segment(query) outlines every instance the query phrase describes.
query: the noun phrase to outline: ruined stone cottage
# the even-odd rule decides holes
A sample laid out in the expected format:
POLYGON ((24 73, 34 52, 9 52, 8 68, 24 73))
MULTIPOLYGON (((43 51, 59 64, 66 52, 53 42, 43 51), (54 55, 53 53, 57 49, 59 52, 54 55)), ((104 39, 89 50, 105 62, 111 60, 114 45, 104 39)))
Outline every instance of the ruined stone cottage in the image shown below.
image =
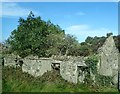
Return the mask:
POLYGON ((73 83, 77 83, 78 81, 80 82, 84 82, 85 77, 86 73, 87 73, 85 69, 87 68, 87 66, 84 62, 84 57, 68 57, 70 56, 66 57, 62 56, 57 58, 39 58, 36 56, 27 56, 26 58, 22 59, 21 60, 18 56, 12 55, 6 55, 4 59, 5 64, 3 65, 8 66, 12 66, 16 67, 16 63, 20 62, 18 61, 22 61, 24 62, 22 66, 22 71, 25 72, 26 72, 34 76, 34 77, 41 76, 46 72, 49 71, 54 70, 59 71, 60 75, 66 80, 73 83), (16 58, 18 58, 17 62, 16 59, 16 58))
POLYGON ((73 58, 63 61, 65 60, 57 60, 50 58, 30 58, 32 57, 28 58, 28 57, 24 59, 24 63, 22 67, 23 72, 27 72, 32 75, 36 77, 37 76, 42 76, 45 72, 53 70, 58 70, 61 76, 66 80, 70 82, 77 83, 79 81, 83 82, 85 77, 85 73, 83 73, 82 72, 85 72, 83 71, 85 70, 81 70, 82 68, 81 67, 85 68, 87 67, 82 58, 81 57, 77 58, 73 58), (78 74, 80 71, 80 69, 81 71, 81 75, 78 75, 78 74))
MULTIPOLYGON (((22 71, 25 72, 26 72, 36 77, 38 76, 42 76, 45 72, 53 70, 55 70, 59 71, 60 75, 66 80, 70 82, 75 83, 81 82, 84 83, 85 76, 87 75, 87 70, 88 66, 86 65, 84 60, 85 60, 86 57, 76 57, 64 56, 60 56, 56 57, 54 56, 50 58, 39 58, 36 56, 29 56, 23 59, 22 59, 16 61, 15 62, 16 58, 20 58, 17 56, 17 57, 13 55, 6 55, 5 60, 5 65, 13 65, 13 67, 16 63, 16 62, 20 63, 20 60, 23 62, 22 67, 22 71)), ((106 76, 110 76, 113 77, 113 82, 114 84, 118 83, 118 54, 119 54, 118 50, 115 45, 114 40, 112 36, 111 36, 109 37, 108 37, 102 47, 101 46, 98 50, 99 61, 97 66, 98 72, 98 74, 106 76)))

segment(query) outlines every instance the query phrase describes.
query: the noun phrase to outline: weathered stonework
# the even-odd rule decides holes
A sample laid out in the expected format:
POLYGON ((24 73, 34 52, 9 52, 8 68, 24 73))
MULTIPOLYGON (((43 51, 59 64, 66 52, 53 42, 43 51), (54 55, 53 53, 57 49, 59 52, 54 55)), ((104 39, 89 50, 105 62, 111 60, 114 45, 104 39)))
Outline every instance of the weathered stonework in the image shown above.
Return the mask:
POLYGON ((73 64, 73 61, 66 61, 68 62, 63 62, 60 66, 61 70, 60 71, 61 76, 66 80, 68 80, 70 82, 77 83, 77 66, 74 62, 73 64))
MULTIPOLYGON (((5 55, 4 60, 4 65, 7 66, 15 66, 16 68, 16 63, 20 63, 20 61, 23 62, 22 66, 22 71, 25 72, 26 72, 36 77, 38 76, 42 76, 45 72, 53 70, 58 70, 61 76, 66 80, 73 83, 77 83, 79 82, 84 83, 85 75, 86 77, 87 73, 86 69, 88 68, 84 61, 87 57, 81 57, 63 56, 54 56, 50 58, 39 58, 36 56, 30 56, 23 58, 25 59, 19 58, 19 57, 12 54, 10 55, 5 55), (16 59, 17 57, 17 61, 16 59)), ((102 47, 98 49, 98 54, 99 60, 97 68, 98 70, 98 74, 106 76, 110 76, 113 77, 113 83, 116 84, 117 84, 118 80, 118 55, 119 53, 117 48, 116 47, 112 36, 111 36, 109 37, 108 37, 102 47)), ((93 80, 93 84, 95 80, 95 74, 94 76, 91 72, 90 74, 93 80)), ((2 59, 1 60, 2 62, 2 59)))
POLYGON ((65 61, 55 60, 51 58, 30 58, 32 57, 28 58, 28 57, 24 59, 24 61, 23 59, 24 63, 22 67, 22 71, 25 72, 27 72, 32 75, 36 77, 38 76, 42 76, 45 72, 50 71, 56 68, 53 68, 53 64, 57 69, 59 69, 61 76, 66 80, 73 83, 77 83, 79 80, 83 81, 84 80, 84 76, 83 78, 82 76, 82 80, 80 80, 81 78, 80 75, 78 78, 78 66, 85 66, 86 68, 86 64, 81 61, 74 59, 76 58, 65 61))
POLYGON ((65 62, 62 62, 60 68, 61 68, 60 73, 61 75, 64 79, 69 81, 70 82, 77 83, 79 81, 80 82, 84 82, 85 76, 85 74, 83 74, 84 73, 83 69, 82 71, 80 67, 87 67, 85 63, 84 62, 83 63, 84 59, 80 57, 76 58, 74 58, 69 60, 65 62), (83 73, 81 74, 80 74, 81 71, 83 73), (81 75, 77 75, 79 74, 81 75))
POLYGON ((38 59, 39 58, 31 58, 33 59, 28 58, 30 59, 26 58, 23 60, 24 63, 22 67, 22 71, 25 72, 27 72, 32 75, 36 77, 38 76, 42 76, 45 72, 50 71, 51 71, 51 59, 46 58, 42 58, 38 59))
POLYGON ((108 37, 102 47, 98 49, 99 58, 100 58, 98 65, 98 72, 100 75, 109 76, 113 77, 113 83, 116 84, 118 83, 118 56, 119 52, 115 45, 115 43, 113 37, 114 36, 109 36, 111 37, 108 37))
POLYGON ((12 66, 16 67, 16 60, 15 62, 16 58, 20 58, 20 57, 13 54, 6 54, 3 59, 4 61, 4 66, 12 66))

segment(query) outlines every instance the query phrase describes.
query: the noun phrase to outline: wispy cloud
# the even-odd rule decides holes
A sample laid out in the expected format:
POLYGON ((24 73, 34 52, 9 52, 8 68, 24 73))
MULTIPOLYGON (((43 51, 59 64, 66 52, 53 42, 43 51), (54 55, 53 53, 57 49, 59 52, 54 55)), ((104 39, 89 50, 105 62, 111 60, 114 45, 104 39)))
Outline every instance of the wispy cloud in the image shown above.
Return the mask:
POLYGON ((87 37, 88 36, 94 37, 95 36, 106 36, 107 33, 112 32, 112 31, 106 28, 94 28, 88 25, 84 24, 79 24, 81 25, 73 25, 66 28, 65 27, 66 34, 71 34, 77 37, 80 42, 85 40, 87 37))
POLYGON ((83 12, 78 12, 74 15, 81 16, 86 14, 83 12))
POLYGON ((2 13, 0 13, 0 16, 15 16, 13 17, 17 16, 20 17, 27 16, 31 10, 32 12, 33 10, 34 14, 37 14, 35 15, 40 14, 38 12, 31 9, 26 8, 22 7, 17 3, 14 3, 10 2, 8 3, 3 3, 2 8, 2 13))

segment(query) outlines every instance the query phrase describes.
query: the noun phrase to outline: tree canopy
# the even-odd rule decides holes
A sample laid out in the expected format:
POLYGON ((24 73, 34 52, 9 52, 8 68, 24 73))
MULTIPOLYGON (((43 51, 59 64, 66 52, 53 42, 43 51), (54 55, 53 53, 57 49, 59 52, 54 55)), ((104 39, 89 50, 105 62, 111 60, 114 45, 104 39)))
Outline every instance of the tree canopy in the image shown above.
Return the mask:
MULTIPOLYGON (((32 55, 36 55, 40 57, 49 57, 53 55, 64 55, 81 56, 87 56, 89 55, 97 52, 98 47, 102 46, 106 38, 111 35, 113 34, 108 32, 107 37, 103 37, 96 37, 98 36, 92 37, 88 36, 85 41, 86 42, 79 43, 75 36, 69 34, 65 34, 65 31, 61 29, 59 25, 57 25, 53 24, 50 20, 46 21, 42 20, 40 16, 36 17, 35 16, 31 11, 30 13, 26 19, 20 18, 19 19, 18 23, 19 23, 18 27, 14 30, 12 32, 10 36, 6 41, 6 43, 9 47, 11 53, 17 54, 22 57, 25 57, 32 54, 32 55)), ((114 37, 115 41, 117 41, 117 37, 114 37)), ((119 45, 116 46, 119 47, 119 45)))
POLYGON ((30 54, 37 55, 40 57, 49 56, 51 56, 53 54, 64 54, 63 50, 64 51, 70 49, 71 44, 76 41, 75 38, 69 35, 65 35, 64 30, 61 29, 59 25, 54 25, 50 20, 46 22, 44 20, 43 21, 39 15, 39 17, 35 17, 35 16, 31 11, 30 13, 27 18, 27 19, 20 18, 18 22, 19 22, 17 29, 13 30, 10 37, 8 38, 7 42, 10 46, 13 52, 20 55, 22 57, 24 57, 30 54))

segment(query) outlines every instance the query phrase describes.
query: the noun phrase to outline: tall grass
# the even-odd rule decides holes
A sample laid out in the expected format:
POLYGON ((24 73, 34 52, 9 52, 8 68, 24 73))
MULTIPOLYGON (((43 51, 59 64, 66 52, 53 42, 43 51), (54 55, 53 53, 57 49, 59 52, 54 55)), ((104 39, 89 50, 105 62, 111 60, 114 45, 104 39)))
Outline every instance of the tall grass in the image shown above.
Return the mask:
POLYGON ((21 69, 19 68, 15 69, 14 67, 4 67, 3 70, 3 76, 2 80, 3 88, 3 92, 99 92, 97 91, 106 92, 117 92, 117 89, 116 88, 108 87, 99 87, 87 85, 78 83, 79 84, 76 84, 70 83, 65 80, 60 76, 59 72, 55 71, 51 71, 47 72, 41 77, 36 77, 36 78, 32 76, 27 73, 23 73, 21 69))

